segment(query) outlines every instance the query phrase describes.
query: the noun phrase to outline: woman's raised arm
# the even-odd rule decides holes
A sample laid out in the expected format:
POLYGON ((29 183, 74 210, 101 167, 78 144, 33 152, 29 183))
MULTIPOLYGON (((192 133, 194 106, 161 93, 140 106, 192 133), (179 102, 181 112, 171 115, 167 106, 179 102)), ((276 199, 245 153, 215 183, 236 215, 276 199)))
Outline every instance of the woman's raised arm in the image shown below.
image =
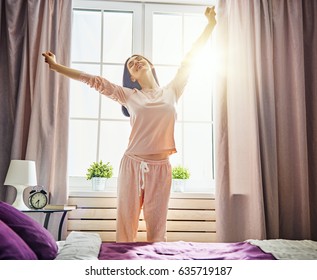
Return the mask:
POLYGON ((88 85, 96 90, 102 94, 118 102, 123 105, 126 105, 126 100, 128 95, 132 94, 135 91, 132 89, 124 88, 110 82, 106 79, 100 76, 91 75, 87 73, 74 69, 68 67, 57 63, 55 56, 52 52, 46 52, 41 54, 45 57, 45 62, 49 65, 50 69, 55 71, 68 77, 82 82, 88 85))
POLYGON ((45 57, 45 62, 48 64, 50 69, 66 76, 70 78, 78 80, 79 79, 82 72, 83 71, 81 71, 74 69, 68 67, 57 63, 56 61, 56 57, 55 56, 52 52, 48 51, 41 54, 45 57))

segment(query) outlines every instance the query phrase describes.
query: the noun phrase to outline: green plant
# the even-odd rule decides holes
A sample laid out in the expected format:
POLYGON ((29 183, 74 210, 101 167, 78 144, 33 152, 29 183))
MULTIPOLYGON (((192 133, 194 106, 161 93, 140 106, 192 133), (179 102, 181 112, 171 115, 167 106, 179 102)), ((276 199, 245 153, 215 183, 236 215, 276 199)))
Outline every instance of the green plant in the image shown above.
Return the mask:
POLYGON ((189 179, 190 175, 190 173, 188 169, 179 165, 180 166, 173 167, 172 170, 172 178, 175 179, 189 179))
POLYGON ((87 170, 87 172, 86 177, 88 181, 94 177, 98 177, 111 178, 113 174, 113 168, 110 164, 109 162, 105 163, 101 162, 103 161, 101 159, 100 162, 93 162, 87 170))

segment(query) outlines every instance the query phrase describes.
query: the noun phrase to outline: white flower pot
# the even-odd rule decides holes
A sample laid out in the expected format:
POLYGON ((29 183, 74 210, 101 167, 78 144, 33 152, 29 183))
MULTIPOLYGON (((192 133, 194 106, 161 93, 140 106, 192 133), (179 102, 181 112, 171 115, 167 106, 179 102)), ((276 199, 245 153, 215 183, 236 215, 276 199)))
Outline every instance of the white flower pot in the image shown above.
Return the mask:
POLYGON ((95 191, 104 191, 106 187, 107 179, 107 178, 98 177, 94 177, 90 180, 92 180, 92 189, 95 191))
POLYGON ((185 191, 186 179, 173 179, 172 191, 177 192, 183 192, 185 191))

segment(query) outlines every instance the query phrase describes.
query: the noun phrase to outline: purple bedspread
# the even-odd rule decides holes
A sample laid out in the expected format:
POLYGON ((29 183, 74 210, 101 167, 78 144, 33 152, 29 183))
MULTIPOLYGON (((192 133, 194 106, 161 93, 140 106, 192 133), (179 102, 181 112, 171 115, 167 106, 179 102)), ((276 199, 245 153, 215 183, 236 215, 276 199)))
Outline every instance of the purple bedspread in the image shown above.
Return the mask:
POLYGON ((129 243, 102 243, 101 250, 99 256, 99 260, 145 260, 143 259, 152 260, 271 260, 275 259, 271 254, 265 253, 259 248, 246 242, 232 243, 206 243, 186 242, 180 241, 178 242, 167 242, 147 243, 143 242, 129 243))

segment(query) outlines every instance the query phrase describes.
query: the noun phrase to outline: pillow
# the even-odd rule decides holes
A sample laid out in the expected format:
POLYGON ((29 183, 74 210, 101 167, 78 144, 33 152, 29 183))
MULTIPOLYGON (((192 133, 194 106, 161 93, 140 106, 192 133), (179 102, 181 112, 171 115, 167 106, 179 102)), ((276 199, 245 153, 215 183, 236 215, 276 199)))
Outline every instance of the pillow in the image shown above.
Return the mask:
POLYGON ((10 228, 4 223, 0 220, 0 260, 35 260, 37 259, 36 255, 24 241, 10 228))
POLYGON ((98 260, 98 256, 101 248, 102 241, 98 233, 78 232, 72 231, 67 237, 65 242, 63 246, 57 255, 56 260, 98 260))
POLYGON ((58 249, 56 242, 54 238, 49 231, 33 219, 12 206, 4 202, 0 202, 0 219, 10 227, 33 251, 36 255, 38 259, 46 259, 48 260, 53 259, 56 257, 58 249))

